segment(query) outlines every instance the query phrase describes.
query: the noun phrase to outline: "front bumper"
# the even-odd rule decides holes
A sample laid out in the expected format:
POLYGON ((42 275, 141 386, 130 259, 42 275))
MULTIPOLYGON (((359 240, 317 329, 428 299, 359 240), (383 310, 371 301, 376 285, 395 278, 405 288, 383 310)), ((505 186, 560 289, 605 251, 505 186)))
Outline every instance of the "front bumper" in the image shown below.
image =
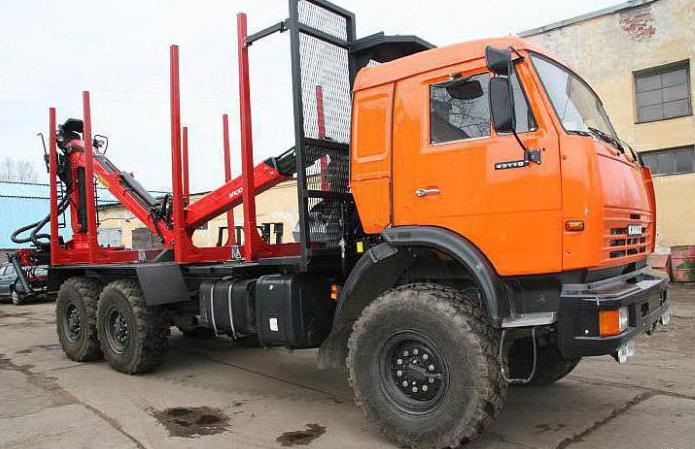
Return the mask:
POLYGON ((660 323, 663 315, 670 307, 668 292, 668 277, 660 272, 646 268, 629 274, 588 284, 563 284, 558 315, 558 347, 562 355, 567 358, 613 354, 626 342, 645 332, 649 332, 660 323), (599 310, 616 309, 626 305, 629 312, 629 325, 621 334, 614 336, 599 336, 599 310))

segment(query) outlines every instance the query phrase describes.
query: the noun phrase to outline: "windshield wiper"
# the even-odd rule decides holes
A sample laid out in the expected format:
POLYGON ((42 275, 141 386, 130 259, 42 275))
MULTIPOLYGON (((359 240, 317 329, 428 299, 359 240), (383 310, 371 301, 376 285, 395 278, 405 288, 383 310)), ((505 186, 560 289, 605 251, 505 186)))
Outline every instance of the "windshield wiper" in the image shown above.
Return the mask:
POLYGON ((614 145, 620 152, 624 154, 625 150, 621 143, 617 139, 598 129, 593 127, 587 127, 591 132, 598 136, 603 140, 614 145))

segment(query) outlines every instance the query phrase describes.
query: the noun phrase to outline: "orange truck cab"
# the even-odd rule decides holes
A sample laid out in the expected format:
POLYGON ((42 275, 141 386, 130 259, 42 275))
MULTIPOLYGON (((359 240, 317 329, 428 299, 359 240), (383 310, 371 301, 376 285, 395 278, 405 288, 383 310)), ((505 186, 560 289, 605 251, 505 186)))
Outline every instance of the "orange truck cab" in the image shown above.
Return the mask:
MULTIPOLYGON (((655 201, 650 173, 633 150, 619 139, 595 91, 575 73, 542 47, 516 37, 469 42, 426 51, 359 70, 354 84, 351 155, 351 188, 364 232, 380 236, 362 261, 381 266, 376 276, 368 269, 366 287, 348 279, 345 288, 353 298, 365 296, 364 287, 379 292, 380 285, 395 282, 388 276, 422 278, 455 283, 467 278, 479 287, 485 311, 494 327, 511 329, 528 326, 546 326, 550 340, 566 359, 613 353, 621 362, 633 351, 633 338, 668 316, 667 280, 646 267, 646 258, 655 246, 655 201)), ((351 277, 361 278, 359 262, 351 277)))

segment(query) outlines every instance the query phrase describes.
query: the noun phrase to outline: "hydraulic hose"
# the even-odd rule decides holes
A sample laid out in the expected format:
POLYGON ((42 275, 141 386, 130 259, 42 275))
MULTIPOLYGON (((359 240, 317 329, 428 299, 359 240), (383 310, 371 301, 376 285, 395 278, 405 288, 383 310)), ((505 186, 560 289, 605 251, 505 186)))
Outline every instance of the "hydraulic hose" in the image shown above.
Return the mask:
MULTIPOLYGON (((21 244, 32 242, 38 247, 41 246, 49 246, 46 242, 40 240, 50 240, 50 234, 37 234, 50 220, 50 213, 45 217, 39 221, 23 226, 15 231, 11 236, 11 239, 14 243, 21 244), (28 237, 24 238, 20 238, 19 236, 32 228, 32 231, 28 237)), ((69 195, 65 195, 58 205, 58 214, 63 213, 69 204, 69 195)))

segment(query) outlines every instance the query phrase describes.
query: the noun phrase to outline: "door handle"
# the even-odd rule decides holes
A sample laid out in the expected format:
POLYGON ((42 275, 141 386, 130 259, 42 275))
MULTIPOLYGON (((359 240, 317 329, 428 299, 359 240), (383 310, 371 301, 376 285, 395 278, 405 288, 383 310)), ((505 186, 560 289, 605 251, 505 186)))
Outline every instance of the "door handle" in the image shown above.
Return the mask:
POLYGON ((441 193, 442 192, 438 189, 417 189, 415 193, 417 197, 423 197, 429 195, 436 195, 441 193))

